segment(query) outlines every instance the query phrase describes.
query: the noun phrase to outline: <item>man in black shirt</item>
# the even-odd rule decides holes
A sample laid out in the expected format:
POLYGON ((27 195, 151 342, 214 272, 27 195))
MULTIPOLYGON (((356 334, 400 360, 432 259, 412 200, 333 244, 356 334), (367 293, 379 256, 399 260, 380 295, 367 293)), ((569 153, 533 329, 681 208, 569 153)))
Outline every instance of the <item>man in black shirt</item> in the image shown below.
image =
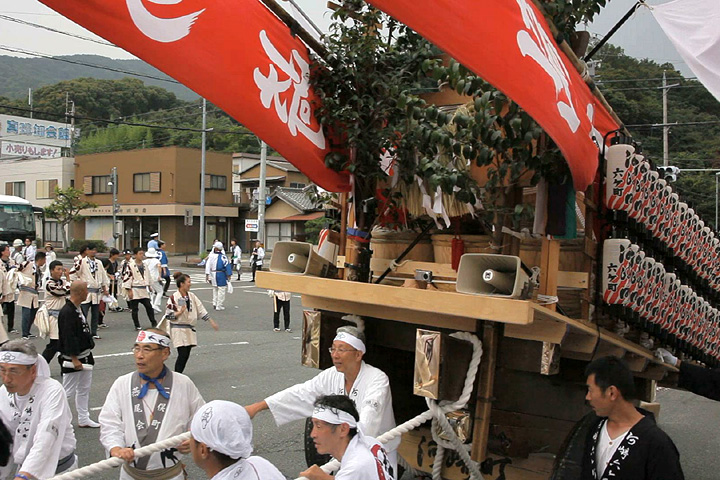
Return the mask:
POLYGON ((75 396, 76 409, 78 413, 78 426, 82 428, 99 428, 99 424, 90 419, 89 412, 89 396, 92 379, 92 369, 95 362, 92 355, 94 341, 86 317, 82 314, 81 304, 87 297, 88 291, 86 282, 77 280, 70 285, 70 298, 60 312, 58 320, 59 332, 59 346, 61 369, 63 377, 63 384, 68 398, 75 396))
POLYGON ((636 408, 631 401, 635 398, 635 388, 632 374, 624 361, 613 355, 593 360, 586 369, 588 393, 586 399, 596 416, 587 436, 583 461, 581 480, 684 480, 677 449, 671 439, 656 424, 652 413, 636 408))

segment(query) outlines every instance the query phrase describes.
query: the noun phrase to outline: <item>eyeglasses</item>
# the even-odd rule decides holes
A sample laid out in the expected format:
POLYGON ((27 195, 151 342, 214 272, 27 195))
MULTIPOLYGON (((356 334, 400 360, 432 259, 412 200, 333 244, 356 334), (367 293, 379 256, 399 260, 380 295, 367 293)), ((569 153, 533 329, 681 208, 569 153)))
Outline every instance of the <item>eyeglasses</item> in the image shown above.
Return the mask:
POLYGON ((144 354, 148 354, 154 351, 161 350, 165 347, 162 347, 155 348, 144 346, 142 347, 138 346, 134 346, 131 351, 135 354, 142 352, 144 354))
POLYGON ((26 367, 24 370, 13 368, 8 369, 2 368, 0 368, 0 376, 7 377, 16 377, 21 375, 25 373, 29 370, 30 367, 26 367))
POLYGON ((357 351, 356 349, 344 349, 332 347, 331 347, 327 350, 331 353, 330 354, 338 353, 341 354, 346 352, 350 352, 357 351))

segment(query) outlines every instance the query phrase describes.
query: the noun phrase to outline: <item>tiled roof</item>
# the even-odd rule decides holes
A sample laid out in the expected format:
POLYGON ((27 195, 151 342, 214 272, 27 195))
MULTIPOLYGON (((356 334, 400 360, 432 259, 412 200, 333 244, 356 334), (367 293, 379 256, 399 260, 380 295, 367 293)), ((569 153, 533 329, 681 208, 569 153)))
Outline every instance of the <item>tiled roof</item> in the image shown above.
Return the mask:
POLYGON ((309 190, 313 186, 309 186, 304 188, 292 188, 278 187, 273 194, 273 196, 289 204, 295 208, 303 212, 316 210, 320 209, 320 205, 315 204, 308 195, 309 190))

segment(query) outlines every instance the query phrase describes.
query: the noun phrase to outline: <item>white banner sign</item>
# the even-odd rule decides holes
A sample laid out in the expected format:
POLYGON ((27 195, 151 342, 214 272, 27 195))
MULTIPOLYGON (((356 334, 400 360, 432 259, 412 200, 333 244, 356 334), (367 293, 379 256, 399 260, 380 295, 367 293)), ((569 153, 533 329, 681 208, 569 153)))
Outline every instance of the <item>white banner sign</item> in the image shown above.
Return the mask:
POLYGON ((245 231, 248 232, 258 232, 259 230, 259 221, 256 219, 246 219, 245 222, 245 231))
POLYGON ((4 141, 0 142, 0 156, 19 156, 35 158, 49 159, 61 157, 61 147, 42 145, 36 145, 2 140, 4 141))
POLYGON ((67 124, 7 115, 0 115, 0 138, 4 140, 17 141, 30 144, 34 144, 49 145, 59 147, 70 147, 71 136, 70 126, 67 124))
POLYGON ((713 96, 720 101, 720 36, 718 36, 718 23, 720 19, 720 2, 716 0, 674 0, 666 3, 649 7, 652 13, 687 65, 713 96))

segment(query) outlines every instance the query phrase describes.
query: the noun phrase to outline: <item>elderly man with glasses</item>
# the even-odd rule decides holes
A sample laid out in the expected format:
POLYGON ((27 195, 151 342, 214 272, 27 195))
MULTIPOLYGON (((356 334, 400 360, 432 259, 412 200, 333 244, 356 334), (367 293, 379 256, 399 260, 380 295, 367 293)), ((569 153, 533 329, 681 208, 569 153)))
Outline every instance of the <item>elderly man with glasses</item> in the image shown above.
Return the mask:
POLYGON ((139 331, 133 350, 137 371, 119 377, 110 389, 99 417, 100 427, 100 441, 110 456, 118 457, 126 460, 120 475, 121 480, 157 478, 172 480, 184 478, 184 466, 176 452, 183 454, 189 453, 189 440, 176 448, 171 448, 147 457, 135 459, 133 450, 180 434, 189 430, 193 415, 205 403, 199 391, 187 376, 172 371, 164 365, 170 354, 170 339, 164 331, 153 328, 139 331))
MULTIPOLYGON (((345 326, 338 329, 330 351, 334 366, 323 371, 315 377, 303 383, 292 386, 246 408, 252 419, 260 411, 270 409, 278 426, 294 420, 306 419, 312 416, 314 404, 319 397, 326 395, 346 395, 356 404, 359 414, 359 423, 365 434, 377 437, 396 426, 392 404, 392 398, 388 376, 379 369, 364 363, 363 358, 366 351, 364 334, 355 327, 345 326)), ((394 470, 396 469, 398 438, 385 445, 394 470)))
POLYGON ((50 377, 50 371, 47 363, 43 357, 37 353, 36 347, 29 340, 15 339, 0 346, 0 378, 3 384, 0 388, 0 418, 13 436, 11 460, 8 466, 0 468, 0 478, 10 477, 14 474, 16 479, 24 480, 45 479, 77 467, 77 458, 75 454, 76 440, 71 422, 72 416, 64 390, 60 383, 50 377))

